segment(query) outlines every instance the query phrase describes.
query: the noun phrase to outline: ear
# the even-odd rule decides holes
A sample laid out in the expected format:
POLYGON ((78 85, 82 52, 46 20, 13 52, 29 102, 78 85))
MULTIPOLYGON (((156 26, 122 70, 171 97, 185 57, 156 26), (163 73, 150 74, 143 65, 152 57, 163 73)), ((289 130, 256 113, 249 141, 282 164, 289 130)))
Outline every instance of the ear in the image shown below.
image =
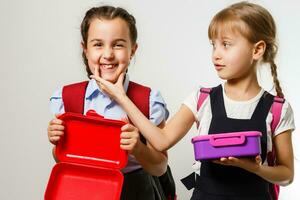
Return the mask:
POLYGON ((266 43, 262 40, 254 44, 253 59, 256 60, 260 60, 263 56, 265 52, 266 47, 266 43))
POLYGON ((132 58, 135 54, 136 51, 138 47, 138 44, 136 43, 132 46, 130 58, 132 58))
POLYGON ((82 48, 84 53, 86 56, 87 58, 87 49, 86 45, 82 40, 81 44, 81 48, 82 48))

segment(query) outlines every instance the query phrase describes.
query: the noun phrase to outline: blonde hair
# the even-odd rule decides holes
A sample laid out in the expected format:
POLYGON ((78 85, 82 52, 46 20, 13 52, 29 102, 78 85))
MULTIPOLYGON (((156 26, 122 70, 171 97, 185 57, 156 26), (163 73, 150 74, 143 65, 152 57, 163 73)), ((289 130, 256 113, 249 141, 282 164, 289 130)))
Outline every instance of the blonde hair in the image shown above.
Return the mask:
POLYGON ((273 80, 277 96, 284 97, 277 75, 277 66, 274 61, 278 48, 276 42, 276 26, 273 18, 269 12, 266 9, 259 5, 247 2, 239 2, 228 7, 222 10, 215 15, 212 20, 209 26, 208 33, 209 39, 215 38, 227 31, 237 32, 243 35, 248 41, 252 43, 256 43, 262 40, 266 43, 266 48, 263 57, 262 61, 270 64, 273 80))

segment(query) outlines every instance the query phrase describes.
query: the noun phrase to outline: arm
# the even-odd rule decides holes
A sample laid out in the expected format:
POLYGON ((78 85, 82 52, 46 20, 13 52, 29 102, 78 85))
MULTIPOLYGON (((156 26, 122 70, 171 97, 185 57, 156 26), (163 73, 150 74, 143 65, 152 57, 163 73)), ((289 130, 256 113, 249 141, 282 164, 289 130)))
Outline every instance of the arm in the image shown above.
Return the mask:
POLYGON ((126 95, 122 84, 124 78, 124 74, 119 76, 118 81, 114 84, 111 83, 97 76, 92 75, 91 78, 94 78, 98 83, 102 90, 104 91, 117 101, 119 105, 121 105, 133 123, 135 125, 154 148, 160 151, 163 151, 168 149, 178 142, 188 131, 191 127, 194 121, 194 116, 191 110, 186 106, 182 105, 180 109, 170 121, 166 125, 163 129, 157 127, 150 122, 133 103, 126 95))
MULTIPOLYGON (((160 152, 156 150, 148 143, 146 145, 139 140, 139 145, 137 145, 137 149, 136 150, 133 154, 138 162, 142 165, 143 169, 149 173, 150 174, 156 176, 160 176, 165 172, 167 168, 167 164, 168 160, 166 152, 160 152)), ((162 122, 158 127, 163 128, 166 122, 162 122)))
POLYGON ((256 174, 266 180, 272 183, 278 184, 284 186, 289 184, 293 181, 294 173, 293 153, 291 137, 291 129, 276 136, 273 140, 275 148, 276 156, 276 166, 271 166, 261 165, 261 160, 260 156, 257 156, 254 161, 250 159, 244 158, 238 158, 232 157, 226 158, 222 158, 219 160, 213 162, 224 165, 230 165, 242 168, 246 170, 256 174))
POLYGON ((283 186, 292 183, 294 175, 294 164, 293 160, 294 160, 291 136, 291 130, 288 130, 278 135, 274 138, 274 142, 276 155, 276 165, 272 167, 270 166, 264 166, 262 165, 253 172, 270 182, 278 184, 283 186))

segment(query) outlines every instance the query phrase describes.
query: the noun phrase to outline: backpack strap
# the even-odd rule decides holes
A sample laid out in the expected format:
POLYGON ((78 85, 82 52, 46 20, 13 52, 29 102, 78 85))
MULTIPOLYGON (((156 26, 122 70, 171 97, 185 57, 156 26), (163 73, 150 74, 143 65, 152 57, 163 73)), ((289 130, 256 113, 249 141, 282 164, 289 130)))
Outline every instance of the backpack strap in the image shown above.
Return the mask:
MULTIPOLYGON (((213 88, 201 88, 200 91, 200 93, 197 104, 197 110, 198 112, 201 107, 203 103, 210 94, 210 93, 212 89, 213 88)), ((201 123, 197 120, 196 125, 198 130, 200 124, 201 123)))
POLYGON ((271 129, 273 135, 274 133, 276 128, 280 120, 283 103, 285 102, 285 99, 277 96, 276 97, 275 95, 274 100, 271 110, 272 108, 272 112, 273 118, 271 124, 271 129))
POLYGON ((205 100, 209 95, 212 89, 210 88, 201 88, 200 91, 200 93, 197 104, 197 111, 199 110, 205 100))
MULTIPOLYGON (((285 101, 285 99, 277 96, 275 96, 274 99, 271 110, 273 118, 271 124, 271 131, 273 135, 275 132, 275 130, 280 120, 282 109, 283 104, 285 101)), ((279 196, 280 186, 277 184, 270 184, 269 187, 271 196, 273 200, 278 200, 279 196)), ((269 153, 267 157, 268 165, 270 166, 274 166, 275 164, 275 156, 276 158, 274 147, 272 151, 272 152, 269 153)))
POLYGON ((141 111, 149 120, 150 101, 150 95, 151 89, 148 87, 138 84, 134 82, 130 81, 128 87, 127 91, 127 95, 131 100, 141 111))
POLYGON ((64 105, 65 112, 83 113, 84 111, 84 101, 86 88, 88 84, 88 81, 83 81, 85 82, 81 82, 64 86, 62 90, 62 98, 64 105))
MULTIPOLYGON (((83 81, 85 82, 81 82, 64 86, 62 92, 62 97, 65 109, 65 112, 69 112, 82 113, 84 112, 84 99, 87 86, 88 85, 88 81, 83 81)), ((148 119, 149 117, 149 104, 150 104, 149 100, 151 89, 147 87, 141 85, 130 81, 128 87, 127 94, 128 96, 133 102, 142 112, 148 119)))

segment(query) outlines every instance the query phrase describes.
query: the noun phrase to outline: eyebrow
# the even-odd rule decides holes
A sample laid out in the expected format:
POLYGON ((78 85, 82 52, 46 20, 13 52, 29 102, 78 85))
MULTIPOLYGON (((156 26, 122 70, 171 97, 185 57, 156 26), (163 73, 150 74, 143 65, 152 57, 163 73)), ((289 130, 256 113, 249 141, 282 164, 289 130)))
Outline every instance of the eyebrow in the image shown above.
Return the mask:
MULTIPOLYGON (((120 42, 118 41, 124 42, 128 42, 124 39, 121 38, 119 39, 112 40, 115 42, 120 42)), ((90 42, 101 42, 104 40, 98 39, 94 39, 90 40, 90 42)))
POLYGON ((234 38, 226 36, 222 36, 221 39, 225 40, 223 39, 227 40, 225 39, 231 40, 235 39, 234 38))

